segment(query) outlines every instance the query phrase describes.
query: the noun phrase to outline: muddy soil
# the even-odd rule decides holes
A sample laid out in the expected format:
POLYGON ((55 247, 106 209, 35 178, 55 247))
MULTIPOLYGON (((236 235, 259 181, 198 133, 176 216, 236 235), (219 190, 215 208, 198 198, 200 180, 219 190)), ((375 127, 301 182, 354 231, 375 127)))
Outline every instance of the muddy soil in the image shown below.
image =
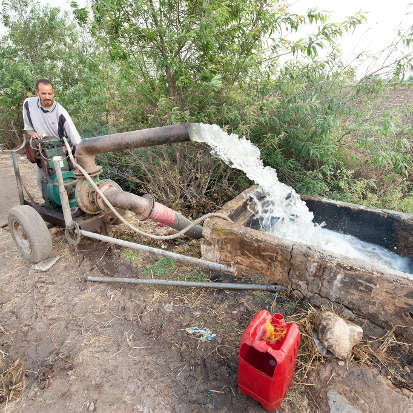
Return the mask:
MULTIPOLYGON (((28 413, 80 412, 84 411, 129 413, 206 412, 213 410, 221 412, 264 412, 258 403, 240 393, 236 385, 239 342, 242 334, 257 311, 267 308, 271 313, 280 312, 287 317, 308 307, 307 301, 287 294, 247 291, 243 292, 169 287, 160 288, 114 284, 91 283, 84 280, 88 276, 110 276, 209 281, 231 281, 226 276, 183 265, 166 258, 159 259, 148 254, 126 249, 114 249, 103 243, 83 239, 77 247, 68 246, 61 229, 52 229, 53 253, 60 258, 48 272, 38 272, 21 258, 7 228, 1 228, 0 236, 0 351, 8 355, 9 360, 21 359, 24 363, 25 389, 17 400, 0 401, 5 412, 28 413), (184 332, 190 326, 209 329, 217 336, 211 341, 204 342, 184 332)), ((326 412, 317 396, 311 393, 311 383, 300 383, 296 377, 279 412, 326 412)), ((193 256, 199 256, 199 242, 185 239, 166 243, 144 239, 119 226, 115 231, 115 236, 193 256)), ((35 190, 30 164, 22 167, 29 186, 35 190)), ((165 229, 144 222, 140 228, 165 234, 165 229)), ((259 278, 247 281, 262 282, 259 278)))

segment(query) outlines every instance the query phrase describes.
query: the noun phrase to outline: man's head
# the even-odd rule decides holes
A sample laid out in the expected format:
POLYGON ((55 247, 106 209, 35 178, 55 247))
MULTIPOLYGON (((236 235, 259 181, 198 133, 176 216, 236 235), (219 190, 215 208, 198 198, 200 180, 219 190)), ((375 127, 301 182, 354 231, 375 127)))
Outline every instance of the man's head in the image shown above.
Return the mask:
POLYGON ((36 83, 36 95, 39 96, 41 106, 48 109, 52 107, 54 102, 54 92, 53 87, 50 81, 46 79, 39 79, 36 83))

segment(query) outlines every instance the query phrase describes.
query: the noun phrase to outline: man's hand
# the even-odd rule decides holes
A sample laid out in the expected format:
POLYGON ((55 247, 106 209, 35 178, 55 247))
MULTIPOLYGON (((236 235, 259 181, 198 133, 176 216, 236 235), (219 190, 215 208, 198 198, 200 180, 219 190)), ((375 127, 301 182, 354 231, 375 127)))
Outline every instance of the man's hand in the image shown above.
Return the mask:
POLYGON ((41 140, 43 139, 43 136, 39 133, 33 130, 26 130, 25 132, 30 136, 33 138, 41 140))

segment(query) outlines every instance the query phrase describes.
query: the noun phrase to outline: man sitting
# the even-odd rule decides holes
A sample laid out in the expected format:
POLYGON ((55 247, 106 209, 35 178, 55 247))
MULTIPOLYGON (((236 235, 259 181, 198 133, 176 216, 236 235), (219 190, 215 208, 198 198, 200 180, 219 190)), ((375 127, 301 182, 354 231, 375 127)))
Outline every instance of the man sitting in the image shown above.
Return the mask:
MULTIPOLYGON (((35 91, 37 96, 28 98, 24 101, 23 108, 24 130, 27 134, 34 138, 41 139, 45 136, 52 136, 62 138, 64 136, 70 139, 72 145, 76 146, 81 142, 81 138, 70 116, 63 106, 54 100, 54 92, 53 87, 50 81, 46 79, 39 79, 36 83, 35 91)), ((42 171, 38 166, 37 171, 37 183, 41 189, 41 183, 42 171)))

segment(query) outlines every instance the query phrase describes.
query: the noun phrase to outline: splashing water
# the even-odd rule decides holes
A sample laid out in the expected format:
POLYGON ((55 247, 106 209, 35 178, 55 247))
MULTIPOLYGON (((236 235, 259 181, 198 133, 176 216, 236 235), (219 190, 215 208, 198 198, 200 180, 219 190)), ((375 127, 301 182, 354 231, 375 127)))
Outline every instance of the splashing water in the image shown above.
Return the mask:
POLYGON ((389 267, 407 273, 412 272, 412 260, 406 257, 401 257, 382 247, 362 241, 350 235, 342 234, 324 228, 320 225, 313 223, 313 213, 309 211, 305 203, 293 188, 279 182, 276 171, 262 162, 259 149, 248 140, 235 134, 228 134, 217 125, 199 124, 191 124, 190 137, 192 141, 207 143, 212 149, 212 153, 223 160, 227 165, 241 170, 260 187, 259 191, 252 195, 257 211, 256 215, 263 230, 279 237, 311 245, 315 247, 332 253, 366 261, 375 261, 376 266, 389 267))

